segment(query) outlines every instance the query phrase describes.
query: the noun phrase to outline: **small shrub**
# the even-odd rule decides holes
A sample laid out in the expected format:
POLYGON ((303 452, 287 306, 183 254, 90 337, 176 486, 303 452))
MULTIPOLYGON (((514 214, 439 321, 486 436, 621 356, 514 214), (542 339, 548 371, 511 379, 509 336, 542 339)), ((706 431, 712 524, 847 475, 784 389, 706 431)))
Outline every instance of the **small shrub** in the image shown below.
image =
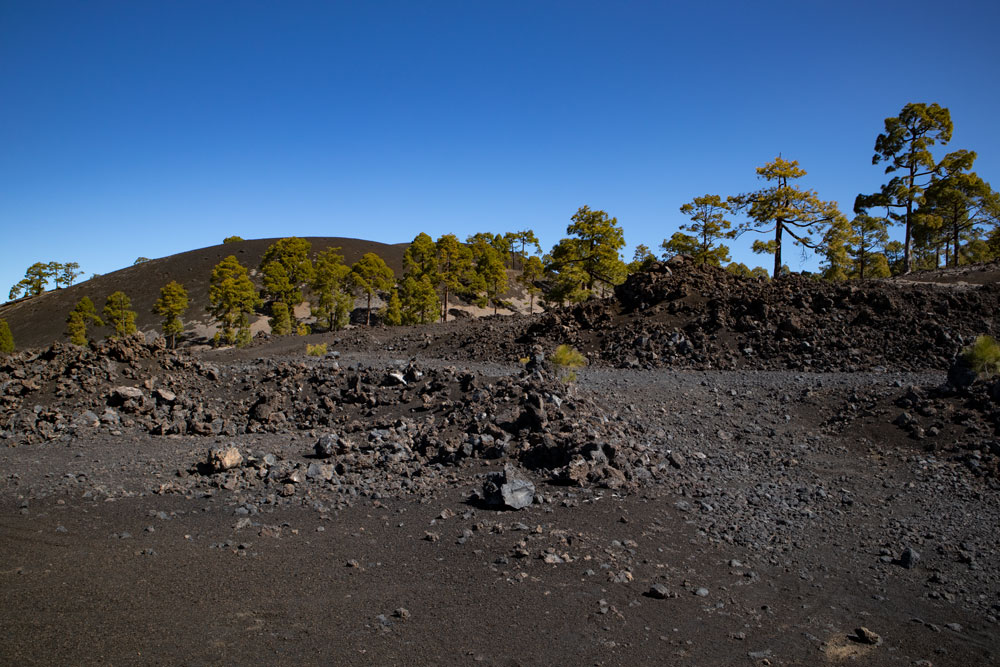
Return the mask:
POLYGON ((300 336, 304 336, 308 335, 312 333, 311 327, 304 323, 299 323, 297 329, 297 334, 300 336))
POLYGON ((236 235, 231 236, 227 237, 223 240, 223 244, 227 244, 240 242, 244 240, 244 239, 236 235))
POLYGON ((327 354, 327 344, 325 343, 314 344, 307 344, 306 349, 306 354, 309 356, 322 357, 327 354))
POLYGON ((570 383, 576 381, 577 377, 574 369, 579 368, 586 365, 586 358, 573 347, 565 344, 560 344, 549 357, 549 361, 556 368, 557 376, 565 382, 570 383))
POLYGON ((1000 374, 1000 344, 992 337, 985 334, 977 337, 974 343, 963 351, 962 356, 970 368, 979 375, 991 375, 1000 374))

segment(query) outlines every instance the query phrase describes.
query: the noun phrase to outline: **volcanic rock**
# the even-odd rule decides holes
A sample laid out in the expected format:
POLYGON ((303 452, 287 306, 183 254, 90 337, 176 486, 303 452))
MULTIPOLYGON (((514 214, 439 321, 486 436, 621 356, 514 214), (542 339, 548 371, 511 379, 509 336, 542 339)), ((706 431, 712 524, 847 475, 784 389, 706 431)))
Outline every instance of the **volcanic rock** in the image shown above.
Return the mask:
POLYGON ((214 473, 227 471, 240 466, 243 461, 243 456, 235 446, 223 448, 215 448, 211 450, 208 455, 207 461, 210 471, 214 473))
POLYGON ((492 506, 502 506, 516 510, 529 506, 534 499, 535 487, 531 481, 520 475, 512 465, 506 464, 502 472, 489 472, 483 485, 483 493, 486 503, 492 506))

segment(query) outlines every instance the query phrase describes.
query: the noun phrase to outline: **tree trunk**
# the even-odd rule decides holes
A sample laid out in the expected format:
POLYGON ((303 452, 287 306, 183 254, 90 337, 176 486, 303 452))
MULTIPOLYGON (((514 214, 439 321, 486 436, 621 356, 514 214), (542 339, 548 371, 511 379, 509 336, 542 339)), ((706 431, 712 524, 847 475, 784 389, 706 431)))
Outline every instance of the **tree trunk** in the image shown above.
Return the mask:
POLYGON ((367 309, 366 322, 366 326, 370 326, 371 308, 371 301, 372 297, 371 293, 368 293, 367 300, 367 309))
POLYGON ((442 316, 442 321, 447 322, 448 311, 449 289, 447 285, 446 285, 444 290, 444 294, 442 316))
POLYGON ((775 257, 773 274, 773 278, 777 278, 780 274, 782 264, 781 261, 782 242, 783 220, 779 218, 776 222, 775 235, 775 257))
POLYGON ((959 232, 958 225, 955 225, 953 232, 953 267, 959 267, 959 232))
POLYGON ((864 238, 862 234, 859 241, 859 252, 858 256, 859 274, 859 278, 862 282, 864 279, 864 271, 866 259, 866 250, 864 242, 864 238))
POLYGON ((905 221, 904 256, 904 262, 903 273, 908 275, 911 271, 911 235, 912 208, 913 204, 912 194, 915 178, 915 166, 913 165, 912 148, 911 155, 908 182, 908 196, 906 204, 905 221))

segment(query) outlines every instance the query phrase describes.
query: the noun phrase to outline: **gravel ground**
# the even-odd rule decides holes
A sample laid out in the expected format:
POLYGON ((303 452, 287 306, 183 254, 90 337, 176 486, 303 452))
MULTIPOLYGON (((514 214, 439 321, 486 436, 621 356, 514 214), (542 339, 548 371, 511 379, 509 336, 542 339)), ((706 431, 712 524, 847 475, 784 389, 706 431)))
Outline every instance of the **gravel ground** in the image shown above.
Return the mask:
MULTIPOLYGON (((2 582, 0 661, 9 664, 203 664, 260 662, 307 664, 788 664, 965 665, 997 662, 1000 575, 995 529, 1000 515, 997 478, 974 472, 954 450, 963 432, 945 429, 935 452, 891 423, 900 410, 893 404, 910 386, 933 387, 944 383, 944 373, 636 370, 584 368, 561 400, 587 409, 550 425, 580 425, 579 436, 618 438, 650 461, 651 475, 620 485, 554 483, 547 468, 520 468, 536 486, 536 502, 519 511, 493 509, 479 500, 486 474, 501 469, 504 461, 473 455, 448 464, 426 462, 405 486, 390 468, 372 468, 360 482, 338 486, 307 480, 289 486, 256 482, 246 462, 238 478, 197 473, 209 449, 234 445, 247 457, 268 452, 305 469, 322 428, 289 428, 231 435, 153 435, 140 427, 66 429, 51 440, 0 449, 0 575, 2 582)), ((418 359, 419 367, 431 375, 448 366, 473 371, 484 394, 516 381, 521 365, 418 359)), ((346 349, 337 366, 396 369, 393 356, 346 349)), ((255 369, 250 360, 207 354, 225 383, 255 369)), ((409 407, 398 405, 372 419, 410 419, 409 407)))

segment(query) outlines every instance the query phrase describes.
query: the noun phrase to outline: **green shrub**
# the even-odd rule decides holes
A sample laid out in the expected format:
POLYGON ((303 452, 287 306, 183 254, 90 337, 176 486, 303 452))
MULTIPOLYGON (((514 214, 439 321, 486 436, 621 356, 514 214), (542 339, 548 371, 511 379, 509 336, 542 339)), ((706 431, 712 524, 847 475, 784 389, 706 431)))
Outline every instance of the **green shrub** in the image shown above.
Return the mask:
POLYGON ((312 333, 311 327, 305 323, 299 323, 297 329, 297 335, 302 336, 306 336, 312 333))
POLYGON ((1000 374, 1000 344, 992 336, 982 335, 977 337, 974 343, 963 351, 962 356, 970 368, 979 375, 989 375, 1000 374))
POLYGON ((306 344, 306 354, 309 356, 322 357, 327 354, 327 344, 325 343, 314 344, 306 344))
POLYGON ((565 382, 569 383, 573 382, 578 378, 574 370, 587 364, 586 358, 573 347, 565 344, 560 344, 549 357, 549 361, 556 368, 557 376, 565 382))

